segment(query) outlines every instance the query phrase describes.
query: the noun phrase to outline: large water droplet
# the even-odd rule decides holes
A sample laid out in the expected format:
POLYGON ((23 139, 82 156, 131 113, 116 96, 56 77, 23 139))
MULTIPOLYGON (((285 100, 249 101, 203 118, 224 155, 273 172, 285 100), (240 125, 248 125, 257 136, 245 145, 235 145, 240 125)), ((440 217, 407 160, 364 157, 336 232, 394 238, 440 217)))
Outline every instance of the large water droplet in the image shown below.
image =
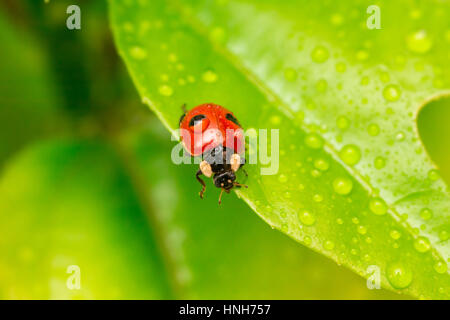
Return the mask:
POLYGON ((439 232, 439 236, 440 240, 445 241, 449 239, 449 233, 445 230, 443 230, 439 232))
POLYGON ((428 208, 423 208, 422 210, 421 208, 420 215, 423 220, 427 220, 431 219, 433 215, 432 210, 431 210, 428 208))
POLYGON ((313 214, 306 210, 302 211, 303 212, 298 213, 298 217, 301 223, 305 225, 310 226, 314 224, 315 222, 315 217, 313 214))
POLYGON ((385 87, 383 91, 383 96, 387 101, 392 102, 396 101, 400 98, 401 92, 397 85, 391 84, 385 87))
POLYGON ((321 158, 314 160, 314 164, 315 168, 316 168, 322 171, 325 171, 329 169, 329 162, 326 160, 321 158))
POLYGON ((406 41, 409 50, 416 53, 422 54, 428 52, 431 48, 433 44, 432 40, 429 36, 426 31, 422 30, 421 30, 407 36, 406 41))
POLYGON ((353 183, 349 178, 343 177, 337 177, 333 182, 333 188, 336 193, 342 195, 346 195, 350 193, 353 187, 353 183))
POLYGON ((430 240, 429 242, 428 238, 424 237, 420 236, 422 237, 418 237, 414 242, 414 248, 419 252, 423 253, 428 251, 431 247, 430 240))
POLYGON ((369 203, 369 208, 371 212, 377 215, 382 215, 386 214, 387 210, 387 206, 383 199, 379 198, 372 198, 369 203))
POLYGON ((360 161, 361 155, 360 149, 355 145, 347 145, 343 147, 339 153, 340 157, 344 162, 345 163, 349 165, 354 165, 358 163, 360 161))
POLYGON ((433 169, 428 172, 428 177, 431 181, 435 181, 439 179, 440 175, 439 176, 439 171, 434 169, 433 169))
POLYGON ((385 167, 385 159, 382 157, 376 157, 374 161, 374 165, 376 169, 381 169, 385 167))
POLYGON ((398 240, 401 236, 400 232, 397 230, 394 229, 390 231, 390 237, 395 240, 398 240))
POLYGON ((335 245, 333 241, 327 240, 324 244, 324 249, 326 250, 330 250, 334 249, 335 245))
POLYGON ((435 271, 441 274, 443 274, 447 272, 448 267, 446 262, 444 261, 438 261, 434 264, 433 268, 434 266, 435 271))
POLYGON ((412 271, 405 267, 400 263, 395 263, 388 266, 387 271, 387 276, 388 280, 392 286, 396 289, 403 289, 408 287, 411 283, 413 279, 413 275, 412 271))
POLYGON ((359 225, 357 228, 357 232, 362 235, 366 234, 367 232, 367 228, 365 226, 359 225))
POLYGON ((323 140, 319 135, 315 133, 310 133, 312 134, 308 134, 305 138, 305 144, 309 147, 313 149, 318 149, 322 147, 323 145, 323 140))
POLYGON ((305 236, 304 241, 306 245, 310 245, 312 242, 312 241, 311 237, 307 236, 305 236))

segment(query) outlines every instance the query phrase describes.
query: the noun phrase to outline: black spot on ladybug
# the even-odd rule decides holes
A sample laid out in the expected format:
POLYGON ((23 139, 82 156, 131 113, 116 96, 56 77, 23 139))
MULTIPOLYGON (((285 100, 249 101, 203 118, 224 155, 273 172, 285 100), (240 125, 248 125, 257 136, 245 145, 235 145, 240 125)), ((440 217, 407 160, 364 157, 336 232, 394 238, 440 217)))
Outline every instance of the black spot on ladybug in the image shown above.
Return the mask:
POLYGON ((230 113, 227 113, 226 115, 226 119, 233 122, 234 123, 239 126, 241 126, 237 119, 230 113))
POLYGON ((200 115, 197 115, 191 118, 190 123, 189 121, 189 126, 193 126, 197 123, 202 121, 202 120, 206 118, 206 116, 202 114, 198 114, 200 115))

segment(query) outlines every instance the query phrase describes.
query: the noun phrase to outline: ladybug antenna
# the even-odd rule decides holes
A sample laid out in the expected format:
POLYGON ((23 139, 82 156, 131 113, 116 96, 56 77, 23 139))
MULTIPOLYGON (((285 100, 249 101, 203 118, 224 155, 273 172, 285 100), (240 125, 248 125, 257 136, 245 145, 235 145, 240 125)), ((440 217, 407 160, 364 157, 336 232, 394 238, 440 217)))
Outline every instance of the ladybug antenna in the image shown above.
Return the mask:
POLYGON ((246 185, 235 182, 234 181, 234 186, 241 187, 249 188, 248 187, 247 185, 246 185))
POLYGON ((186 107, 186 103, 184 103, 181 107, 184 113, 186 113, 187 112, 186 107))
POLYGON ((222 195, 224 191, 224 190, 222 187, 220 194, 218 203, 219 203, 220 206, 221 202, 222 195))

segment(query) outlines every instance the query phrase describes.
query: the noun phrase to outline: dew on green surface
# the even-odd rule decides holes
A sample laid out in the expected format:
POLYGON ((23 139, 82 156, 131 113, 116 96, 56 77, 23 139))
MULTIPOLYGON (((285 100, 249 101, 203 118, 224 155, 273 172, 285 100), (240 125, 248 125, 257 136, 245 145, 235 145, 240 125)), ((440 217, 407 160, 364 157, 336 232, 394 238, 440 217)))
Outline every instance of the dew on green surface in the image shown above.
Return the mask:
POLYGON ((346 64, 342 62, 338 62, 336 65, 336 71, 340 73, 342 73, 346 71, 346 64))
POLYGON ((371 212, 377 215, 383 215, 387 213, 387 206, 384 200, 380 198, 376 197, 378 198, 372 198, 369 203, 369 208, 371 212))
POLYGON ((359 148, 355 145, 347 145, 343 147, 339 153, 339 155, 343 162, 347 164, 348 165, 354 165, 356 164, 360 161, 361 157, 361 152, 359 148))
POLYGON ((443 241, 445 241, 449 239, 450 238, 449 236, 449 232, 445 231, 447 230, 443 230, 439 232, 439 239, 443 241))
POLYGON ((413 279, 413 275, 412 271, 407 268, 400 263, 398 262, 399 263, 394 263, 388 266, 387 269, 387 278, 390 284, 396 289, 403 289, 409 287, 413 279))
POLYGON ((386 163, 384 158, 379 156, 380 157, 376 157, 374 161, 374 165, 376 169, 380 169, 384 168, 386 163))
POLYGON ((318 63, 322 63, 326 61, 329 57, 329 53, 328 49, 323 46, 316 46, 311 53, 311 57, 314 62, 318 63))
POLYGON ((147 51, 144 49, 138 46, 133 46, 135 47, 130 48, 130 53, 131 57, 137 60, 143 60, 147 58, 147 51))
POLYGON ((350 120, 347 117, 343 116, 339 116, 336 121, 338 128, 344 130, 348 128, 350 124, 350 120))
POLYGON ((293 68, 287 68, 286 70, 285 68, 284 75, 285 79, 290 82, 294 82, 297 78, 297 71, 293 68))
POLYGON ((215 27, 211 29, 210 34, 210 38, 214 41, 218 43, 223 44, 226 40, 226 32, 223 28, 219 27, 215 27))
POLYGON ((395 137, 397 141, 403 141, 405 138, 405 134, 403 132, 400 132, 396 133, 395 137))
POLYGON ((437 273, 442 274, 446 273, 448 268, 447 263, 444 261, 437 261, 433 266, 434 269, 437 273))
POLYGON ((428 172, 428 177, 431 181, 435 181, 439 179, 440 175, 439 176, 439 171, 435 169, 433 169, 428 172))
POLYGON ((391 233, 389 233, 391 238, 395 240, 397 240, 401 237, 401 233, 398 230, 394 229, 389 232, 391 233))
POLYGON ((328 161, 324 159, 320 158, 314 161, 314 167, 322 171, 326 171, 329 169, 329 165, 330 166, 328 161))
POLYGON ((380 133, 380 129, 378 125, 376 124, 370 124, 367 129, 369 134, 372 136, 376 136, 380 133))
POLYGON ((316 82, 316 87, 317 91, 322 93, 326 91, 328 86, 328 82, 324 79, 321 79, 316 82))
POLYGON ((422 209, 421 209, 420 213, 420 217, 424 220, 428 220, 432 218, 433 214, 432 210, 431 210, 428 208, 424 208, 422 209))
POLYGON ((324 246, 323 246, 325 250, 330 250, 334 249, 335 245, 333 241, 327 240, 326 242, 325 240, 324 246))
POLYGON ((307 226, 310 226, 314 224, 316 220, 314 215, 308 211, 306 210, 304 210, 298 213, 298 217, 301 223, 307 226))
POLYGON ((167 97, 172 95, 173 93, 173 88, 171 86, 167 85, 164 84, 164 85, 159 86, 158 90, 160 94, 167 97))
POLYGON ((392 102, 396 101, 400 98, 401 92, 398 86, 393 84, 389 84, 391 85, 387 85, 383 90, 383 96, 387 101, 392 102))
POLYGON ((215 72, 211 70, 206 70, 202 75, 202 80, 207 83, 214 83, 218 80, 218 76, 215 72))
POLYGON ((353 186, 353 184, 352 180, 346 177, 339 177, 333 180, 333 188, 336 193, 341 195, 345 195, 349 194, 352 190, 353 186))
POLYGON ((308 134, 305 138, 305 144, 310 148, 314 149, 318 149, 322 147, 323 145, 323 141, 322 137, 315 133, 310 133, 312 134, 308 134))
POLYGON ((433 42, 425 30, 419 30, 419 31, 409 34, 406 39, 407 46, 409 50, 415 53, 423 54, 427 52, 432 48, 433 42))
POLYGON ((307 236, 305 236, 304 241, 304 242, 306 245, 310 245, 312 242, 312 241, 311 237, 307 236))
POLYGON ((414 242, 414 247, 418 252, 423 253, 429 251, 431 246, 429 239, 425 237, 418 237, 414 242))
POLYGON ((313 201, 315 202, 319 202, 318 203, 323 201, 323 196, 319 194, 315 194, 313 197, 313 201))
POLYGON ((363 235, 367 233, 367 228, 365 226, 361 225, 360 224, 357 228, 357 232, 362 235, 363 235))
POLYGON ((172 63, 174 63, 178 61, 178 58, 176 54, 172 53, 171 52, 168 56, 168 61, 172 63))

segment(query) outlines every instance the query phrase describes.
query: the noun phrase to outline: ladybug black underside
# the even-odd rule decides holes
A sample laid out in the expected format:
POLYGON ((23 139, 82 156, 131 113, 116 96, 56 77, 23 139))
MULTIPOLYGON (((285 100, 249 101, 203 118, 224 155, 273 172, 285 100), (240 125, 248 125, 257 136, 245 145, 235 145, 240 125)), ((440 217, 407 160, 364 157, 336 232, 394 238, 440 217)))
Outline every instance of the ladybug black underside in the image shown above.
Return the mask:
MULTIPOLYGON (((235 151, 222 145, 221 145, 207 151, 203 155, 203 159, 211 165, 212 172, 214 173, 213 180, 216 187, 222 188, 226 191, 231 190, 235 185, 236 176, 234 172, 231 167, 231 162, 230 160, 235 151)), ((241 163, 240 168, 245 164, 245 158, 241 158, 241 163)))

